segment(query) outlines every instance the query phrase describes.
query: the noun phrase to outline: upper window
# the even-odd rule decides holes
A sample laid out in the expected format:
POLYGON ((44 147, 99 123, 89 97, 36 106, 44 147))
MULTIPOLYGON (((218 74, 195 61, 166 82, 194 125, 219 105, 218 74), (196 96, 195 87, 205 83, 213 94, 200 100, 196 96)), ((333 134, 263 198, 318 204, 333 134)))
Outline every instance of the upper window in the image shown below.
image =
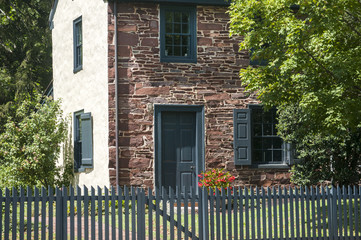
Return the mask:
POLYGON ((80 172, 84 171, 86 167, 87 168, 93 168, 93 159, 92 136, 92 119, 90 113, 85 113, 82 111, 78 112, 74 113, 74 167, 75 171, 80 172))
POLYGON ((160 31, 160 57, 162 62, 196 62, 196 7, 165 6, 161 6, 160 11, 160 20, 161 24, 160 31))
POLYGON ((259 105, 252 105, 247 109, 234 109, 234 143, 235 165, 254 165, 277 166, 289 164, 291 163, 292 158, 289 144, 283 142, 283 141, 277 134, 276 128, 277 120, 277 113, 275 108, 266 111, 259 105))
POLYGON ((73 59, 74 65, 74 72, 77 72, 81 70, 82 69, 83 55, 83 48, 82 25, 82 17, 80 17, 73 21, 73 41, 74 57, 74 61, 73 59))

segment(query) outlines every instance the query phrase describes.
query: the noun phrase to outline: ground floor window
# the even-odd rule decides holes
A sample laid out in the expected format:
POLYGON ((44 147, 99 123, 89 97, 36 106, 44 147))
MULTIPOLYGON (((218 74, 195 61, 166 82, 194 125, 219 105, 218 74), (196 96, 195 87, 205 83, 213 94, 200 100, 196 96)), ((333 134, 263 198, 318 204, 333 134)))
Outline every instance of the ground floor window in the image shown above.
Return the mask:
POLYGON ((255 165, 276 166, 274 167, 290 164, 292 158, 290 149, 290 145, 286 143, 278 136, 276 127, 277 123, 277 112, 275 108, 270 109, 266 112, 261 105, 249 105, 247 109, 234 109, 234 145, 235 165, 255 165))
POLYGON ((91 113, 85 113, 82 109, 81 111, 75 112, 73 117, 74 121, 74 152, 74 170, 77 172, 81 172, 85 170, 85 168, 93 168, 93 149, 92 126, 92 120, 91 113))

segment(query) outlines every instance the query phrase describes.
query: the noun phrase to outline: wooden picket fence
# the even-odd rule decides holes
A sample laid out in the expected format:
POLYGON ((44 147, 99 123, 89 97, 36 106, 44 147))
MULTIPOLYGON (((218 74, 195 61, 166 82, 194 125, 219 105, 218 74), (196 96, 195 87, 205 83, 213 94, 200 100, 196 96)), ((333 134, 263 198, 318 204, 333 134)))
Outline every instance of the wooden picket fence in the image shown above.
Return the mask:
POLYGON ((13 188, 0 191, 0 239, 58 239, 172 239, 361 239, 361 187, 330 187, 292 188, 288 187, 268 188, 236 188, 213 192, 200 187, 196 192, 186 189, 166 189, 156 190, 119 186, 115 188, 68 188, 30 188, 17 190, 13 188))

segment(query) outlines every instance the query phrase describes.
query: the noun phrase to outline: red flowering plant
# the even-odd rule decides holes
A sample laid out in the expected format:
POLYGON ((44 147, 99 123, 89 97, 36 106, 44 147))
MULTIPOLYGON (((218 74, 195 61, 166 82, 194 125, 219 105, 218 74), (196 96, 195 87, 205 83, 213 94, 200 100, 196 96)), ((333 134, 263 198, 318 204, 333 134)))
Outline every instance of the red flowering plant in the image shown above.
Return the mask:
MULTIPOLYGON (((214 169, 211 169, 198 175, 199 179, 198 186, 201 187, 206 187, 208 191, 213 188, 214 194, 217 188, 220 192, 224 187, 226 193, 229 187, 230 188, 231 188, 231 184, 235 179, 235 177, 233 176, 228 172, 223 169, 218 168, 214 169)), ((230 192, 233 193, 233 191, 230 192)))

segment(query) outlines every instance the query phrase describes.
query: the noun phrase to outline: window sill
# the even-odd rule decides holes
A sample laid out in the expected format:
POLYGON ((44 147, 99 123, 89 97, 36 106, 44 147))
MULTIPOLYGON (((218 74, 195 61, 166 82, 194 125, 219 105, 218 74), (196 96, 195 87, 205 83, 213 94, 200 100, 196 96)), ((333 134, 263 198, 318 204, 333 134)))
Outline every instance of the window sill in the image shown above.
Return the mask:
POLYGON ((73 72, 74 74, 82 70, 82 68, 83 70, 82 65, 78 67, 73 69, 73 72))
POLYGON ((88 166, 90 167, 86 166, 81 166, 80 168, 74 169, 75 174, 76 173, 79 173, 86 172, 87 169, 92 169, 93 167, 88 166))
POLYGON ((269 168, 276 169, 276 168, 281 169, 289 169, 290 167, 289 165, 285 164, 253 164, 252 163, 251 168, 256 168, 265 169, 269 168))
POLYGON ((179 58, 165 57, 161 57, 160 60, 160 62, 165 63, 197 63, 197 59, 195 58, 179 58))

